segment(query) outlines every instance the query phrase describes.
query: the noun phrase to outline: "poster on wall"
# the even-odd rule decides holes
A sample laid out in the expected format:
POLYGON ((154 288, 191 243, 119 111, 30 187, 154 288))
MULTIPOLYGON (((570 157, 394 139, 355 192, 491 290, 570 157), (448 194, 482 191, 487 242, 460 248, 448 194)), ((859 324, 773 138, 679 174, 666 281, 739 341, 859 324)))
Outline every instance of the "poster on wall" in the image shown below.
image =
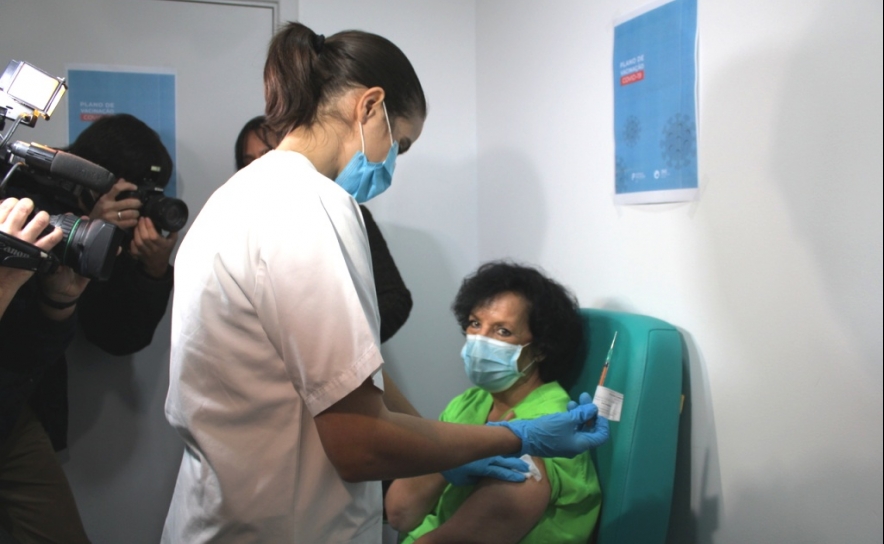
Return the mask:
MULTIPOLYGON (((67 65, 69 92, 69 141, 73 142, 76 138, 89 124, 105 115, 125 113, 135 116, 157 132, 176 165, 176 128, 175 75, 173 71, 164 69, 84 65, 67 65)), ((164 193, 173 197, 177 196, 176 172, 174 166, 170 180, 164 193)))
POLYGON ((645 204, 696 200, 698 191, 697 142, 697 86, 696 82, 697 36, 697 0, 671 0, 655 2, 615 22, 613 68, 614 76, 615 204, 645 204))

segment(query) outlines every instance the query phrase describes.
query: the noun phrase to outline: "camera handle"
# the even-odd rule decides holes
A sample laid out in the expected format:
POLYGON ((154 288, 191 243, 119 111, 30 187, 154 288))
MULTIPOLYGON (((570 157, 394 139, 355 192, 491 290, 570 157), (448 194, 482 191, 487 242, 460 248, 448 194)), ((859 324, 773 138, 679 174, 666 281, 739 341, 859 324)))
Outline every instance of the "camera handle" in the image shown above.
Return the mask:
POLYGON ((4 232, 0 231, 0 266, 33 271, 43 273, 53 273, 60 264, 56 256, 34 245, 19 239, 4 232))

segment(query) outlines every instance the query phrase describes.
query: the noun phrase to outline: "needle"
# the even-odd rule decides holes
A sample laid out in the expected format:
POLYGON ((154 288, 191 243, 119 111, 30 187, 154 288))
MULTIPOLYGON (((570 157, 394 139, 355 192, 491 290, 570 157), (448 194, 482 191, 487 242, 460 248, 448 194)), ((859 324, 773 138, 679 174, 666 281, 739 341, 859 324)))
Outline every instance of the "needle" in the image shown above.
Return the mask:
POLYGON ((617 335, 617 331, 616 330, 613 339, 611 345, 607 354, 599 382, 599 386, 603 386, 605 381, 609 366, 613 350, 617 335))

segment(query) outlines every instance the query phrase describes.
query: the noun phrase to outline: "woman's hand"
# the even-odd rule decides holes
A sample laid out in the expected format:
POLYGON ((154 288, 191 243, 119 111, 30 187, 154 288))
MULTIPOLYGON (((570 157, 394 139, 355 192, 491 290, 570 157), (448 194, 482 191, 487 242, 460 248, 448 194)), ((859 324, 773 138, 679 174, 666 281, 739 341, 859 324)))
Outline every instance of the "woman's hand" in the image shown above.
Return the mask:
POLYGON ((137 198, 128 198, 117 200, 118 195, 125 191, 133 191, 139 189, 136 185, 121 178, 111 187, 108 192, 100 196, 96 202, 89 216, 90 219, 101 219, 124 229, 131 229, 137 225, 140 215, 141 201, 137 198))
POLYGON ((138 221, 133 233, 133 238, 129 248, 130 254, 137 260, 141 262, 146 273, 155 278, 162 278, 168 269, 170 256, 178 238, 178 232, 173 232, 164 237, 156 228, 149 217, 142 217, 138 221))

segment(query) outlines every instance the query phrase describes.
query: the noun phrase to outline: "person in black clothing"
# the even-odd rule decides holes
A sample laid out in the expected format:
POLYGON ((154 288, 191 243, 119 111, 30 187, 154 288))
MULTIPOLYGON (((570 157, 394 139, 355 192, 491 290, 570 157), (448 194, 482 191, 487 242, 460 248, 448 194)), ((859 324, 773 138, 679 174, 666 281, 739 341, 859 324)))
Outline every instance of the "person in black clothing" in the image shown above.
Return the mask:
POLYGON ((113 355, 133 354, 147 346, 165 313, 172 288, 173 271, 169 261, 178 233, 163 234, 156 229, 149 218, 140 216, 141 200, 134 198, 117 199, 119 194, 145 184, 165 186, 171 176, 172 160, 156 133, 133 115, 121 114, 102 117, 87 128, 66 151, 110 170, 119 180, 104 196, 84 191, 76 203, 44 195, 17 172, 6 192, 11 196, 33 198, 37 208, 53 214, 76 213, 111 222, 127 232, 108 281, 89 281, 61 267, 86 288, 63 298, 46 292, 46 278, 33 277, 18 291, 0 322, 0 478, 0 525, 20 541, 88 542, 71 491, 54 452, 67 448, 67 364, 64 353, 79 329, 92 344, 113 355))
MULTIPOLYGON (((413 303, 411 294, 404 282, 379 228, 368 209, 364 205, 360 205, 369 243, 381 324, 380 339, 383 344, 400 329, 408 319, 413 303)), ((258 116, 249 120, 242 128, 236 140, 235 149, 236 169, 240 170, 275 147, 279 141, 279 137, 273 134, 265 124, 265 116, 258 116)))

